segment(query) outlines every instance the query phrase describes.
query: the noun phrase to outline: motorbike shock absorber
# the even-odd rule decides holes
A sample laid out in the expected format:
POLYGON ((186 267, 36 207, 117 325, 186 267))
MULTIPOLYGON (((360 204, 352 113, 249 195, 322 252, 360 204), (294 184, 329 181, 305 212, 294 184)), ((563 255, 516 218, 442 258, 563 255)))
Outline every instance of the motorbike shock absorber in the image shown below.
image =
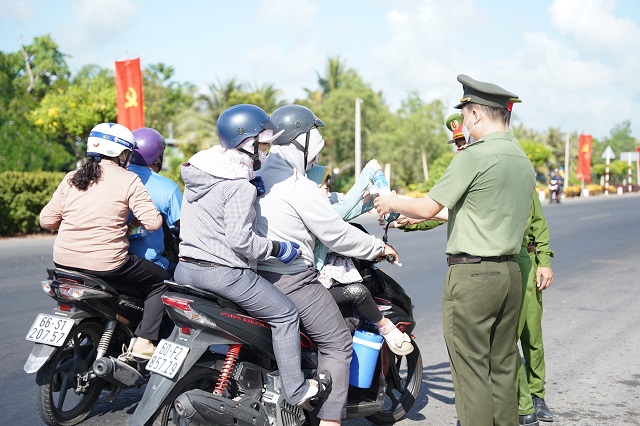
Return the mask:
POLYGON ((220 374, 216 382, 216 386, 213 393, 219 395, 223 395, 226 389, 230 379, 232 371, 238 358, 240 349, 242 345, 238 344, 231 344, 225 358, 223 365, 220 370, 220 374))
POLYGON ((116 326, 116 320, 111 321, 107 322, 104 332, 101 338, 99 343, 97 352, 96 359, 98 359, 102 357, 106 354, 113 334, 116 326))

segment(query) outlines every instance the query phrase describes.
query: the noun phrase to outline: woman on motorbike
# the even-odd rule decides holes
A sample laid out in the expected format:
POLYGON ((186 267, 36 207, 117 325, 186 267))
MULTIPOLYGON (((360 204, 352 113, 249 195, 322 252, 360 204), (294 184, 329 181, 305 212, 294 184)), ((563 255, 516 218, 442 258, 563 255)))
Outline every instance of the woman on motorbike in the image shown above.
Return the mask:
POLYGON ((322 396, 328 383, 318 380, 305 380, 301 367, 301 353, 299 329, 299 314, 293 302, 273 285, 255 273, 257 261, 272 257, 288 265, 300 254, 297 243, 289 241, 277 241, 258 236, 254 231, 256 213, 253 204, 256 197, 264 192, 262 180, 254 176, 254 171, 259 169, 266 155, 265 150, 278 135, 273 132, 275 128, 266 112, 254 105, 240 104, 225 110, 217 120, 217 130, 221 144, 197 153, 186 163, 181 166, 182 177, 185 184, 181 221, 180 259, 174 275, 177 282, 191 285, 217 294, 237 304, 251 315, 269 323, 273 336, 273 347, 286 399, 292 404, 303 405, 312 398, 322 396))
POLYGON ((137 256, 128 254, 127 225, 131 211, 145 229, 153 231, 161 227, 162 219, 140 179, 125 169, 135 146, 133 133, 124 126, 112 123, 102 123, 93 128, 87 140, 87 161, 78 169, 67 174, 56 190, 49 202, 40 213, 40 224, 43 228, 58 231, 53 250, 53 260, 56 267, 85 273, 103 278, 120 291, 145 298, 142 319, 135 332, 137 338, 131 352, 132 357, 149 360, 155 348, 152 342, 158 339, 164 308, 161 297, 166 288, 163 281, 170 278, 169 273, 161 267, 137 256))

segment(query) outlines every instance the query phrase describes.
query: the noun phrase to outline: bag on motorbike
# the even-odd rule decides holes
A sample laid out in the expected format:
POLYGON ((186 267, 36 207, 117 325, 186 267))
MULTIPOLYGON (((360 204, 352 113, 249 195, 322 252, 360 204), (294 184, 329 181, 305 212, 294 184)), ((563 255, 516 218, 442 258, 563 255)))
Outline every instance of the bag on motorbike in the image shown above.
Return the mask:
POLYGON ((179 241, 178 239, 171 230, 163 216, 162 226, 164 241, 164 247, 163 256, 173 263, 178 263, 179 257, 179 241))

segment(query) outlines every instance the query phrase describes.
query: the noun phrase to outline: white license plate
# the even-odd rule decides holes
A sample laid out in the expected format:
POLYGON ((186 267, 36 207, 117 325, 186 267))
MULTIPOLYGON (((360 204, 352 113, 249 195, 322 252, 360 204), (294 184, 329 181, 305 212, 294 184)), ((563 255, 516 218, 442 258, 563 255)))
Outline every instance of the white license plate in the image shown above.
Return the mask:
POLYGON ((64 343, 66 338, 74 324, 74 319, 63 318, 53 315, 39 314, 30 329, 25 338, 26 340, 54 346, 60 346, 64 343))
POLYGON ((162 339, 159 343, 151 358, 147 363, 146 368, 149 371, 159 374, 168 378, 173 378, 179 370, 187 356, 189 349, 188 347, 181 345, 162 339))

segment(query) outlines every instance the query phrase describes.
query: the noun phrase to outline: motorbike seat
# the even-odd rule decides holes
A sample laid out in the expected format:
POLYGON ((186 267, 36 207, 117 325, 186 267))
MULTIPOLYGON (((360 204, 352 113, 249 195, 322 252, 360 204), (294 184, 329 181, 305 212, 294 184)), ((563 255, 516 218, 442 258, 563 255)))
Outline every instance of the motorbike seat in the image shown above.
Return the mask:
POLYGON ((63 279, 72 280, 91 287, 96 287, 111 293, 118 294, 119 292, 111 285, 102 279, 92 275, 76 271, 67 270, 60 268, 46 268, 50 279, 54 280, 63 279))
POLYGON ((215 302, 222 307, 236 310, 242 312, 246 311, 233 302, 212 292, 189 285, 178 283, 174 281, 165 280, 164 282, 169 288, 172 291, 183 294, 191 294, 195 296, 215 302))

